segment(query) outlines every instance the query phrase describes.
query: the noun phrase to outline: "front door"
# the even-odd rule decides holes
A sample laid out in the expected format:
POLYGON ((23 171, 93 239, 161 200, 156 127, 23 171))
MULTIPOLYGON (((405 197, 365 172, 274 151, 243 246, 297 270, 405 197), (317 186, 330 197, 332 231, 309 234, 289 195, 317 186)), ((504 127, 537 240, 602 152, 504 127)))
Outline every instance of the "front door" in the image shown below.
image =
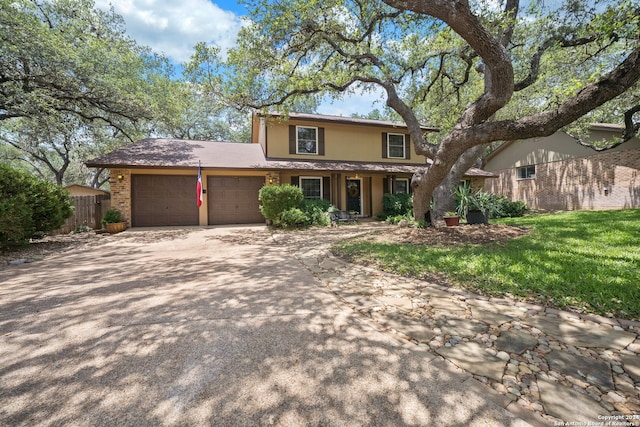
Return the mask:
POLYGON ((347 179, 346 185, 347 191, 347 210, 356 212, 360 215, 362 215, 362 183, 361 179, 347 179))

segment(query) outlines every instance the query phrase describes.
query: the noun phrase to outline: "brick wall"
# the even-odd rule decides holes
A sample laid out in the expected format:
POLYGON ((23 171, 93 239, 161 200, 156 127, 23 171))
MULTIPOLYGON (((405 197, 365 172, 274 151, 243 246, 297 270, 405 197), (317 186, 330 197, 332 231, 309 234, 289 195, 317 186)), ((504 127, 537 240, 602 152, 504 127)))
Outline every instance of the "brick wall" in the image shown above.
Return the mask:
POLYGON ((620 151, 605 152, 584 158, 579 158, 536 165, 536 174, 534 179, 517 179, 517 170, 513 168, 493 172, 500 176, 495 179, 486 179, 485 190, 493 193, 505 195, 512 200, 523 200, 530 208, 542 210, 596 210, 607 209, 640 208, 640 148, 620 151))
POLYGON ((111 207, 120 211, 128 226, 131 226, 131 169, 110 169, 110 177, 111 207))

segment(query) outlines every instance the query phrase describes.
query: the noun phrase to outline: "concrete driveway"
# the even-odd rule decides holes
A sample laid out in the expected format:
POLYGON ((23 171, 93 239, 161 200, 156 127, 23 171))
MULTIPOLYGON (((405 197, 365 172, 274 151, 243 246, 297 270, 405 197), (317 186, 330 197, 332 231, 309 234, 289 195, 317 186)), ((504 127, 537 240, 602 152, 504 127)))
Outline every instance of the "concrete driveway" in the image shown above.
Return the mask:
POLYGON ((201 425, 229 426, 244 425, 364 425, 387 426, 414 425, 514 426, 526 424, 475 391, 471 382, 450 364, 385 331, 345 306, 325 288, 285 248, 275 243, 264 227, 165 230, 135 230, 103 238, 89 244, 34 263, 8 267, 0 272, 0 425, 112 425, 116 426, 201 425))

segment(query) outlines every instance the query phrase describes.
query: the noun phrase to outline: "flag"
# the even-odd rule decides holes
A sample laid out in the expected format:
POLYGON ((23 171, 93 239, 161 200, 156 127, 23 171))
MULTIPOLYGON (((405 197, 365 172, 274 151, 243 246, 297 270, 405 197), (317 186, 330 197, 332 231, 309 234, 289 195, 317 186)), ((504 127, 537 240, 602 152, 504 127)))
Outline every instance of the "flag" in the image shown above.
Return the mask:
POLYGON ((196 187, 197 203, 198 208, 202 205, 203 201, 203 189, 201 171, 200 165, 199 163, 198 172, 197 183, 196 187))

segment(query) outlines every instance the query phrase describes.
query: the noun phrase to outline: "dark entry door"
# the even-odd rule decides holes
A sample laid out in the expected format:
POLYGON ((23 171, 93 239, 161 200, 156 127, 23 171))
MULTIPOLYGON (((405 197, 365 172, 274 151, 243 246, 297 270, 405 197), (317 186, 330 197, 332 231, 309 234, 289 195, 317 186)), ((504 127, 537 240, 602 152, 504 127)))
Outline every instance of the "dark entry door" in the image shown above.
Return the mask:
POLYGON ((347 189, 347 211, 354 211, 361 215, 362 213, 362 191, 361 193, 362 184, 361 180, 357 179, 347 179, 346 187, 347 189))

